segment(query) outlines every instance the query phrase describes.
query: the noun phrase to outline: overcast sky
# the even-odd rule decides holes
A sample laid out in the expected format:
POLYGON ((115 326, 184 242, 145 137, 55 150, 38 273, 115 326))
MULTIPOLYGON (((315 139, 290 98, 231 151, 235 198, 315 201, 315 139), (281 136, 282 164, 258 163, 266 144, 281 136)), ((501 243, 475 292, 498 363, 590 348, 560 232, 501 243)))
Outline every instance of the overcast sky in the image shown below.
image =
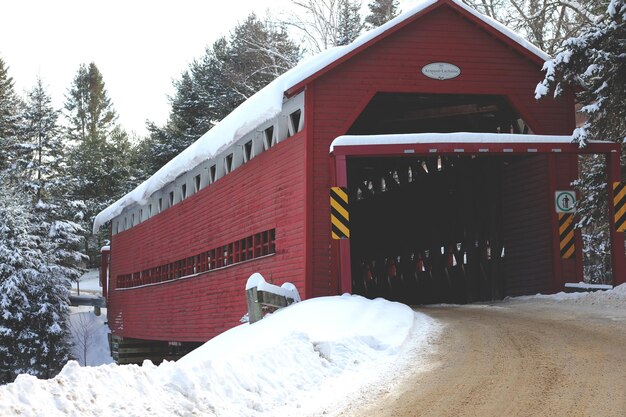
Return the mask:
MULTIPOLYGON (((205 47, 234 27, 253 11, 262 16, 269 10, 272 15, 285 15, 290 0, 233 0, 227 1, 205 0, 10 0, 2 2, 0 24, 0 57, 5 61, 19 94, 32 88, 37 76, 41 77, 53 98, 55 106, 61 108, 66 93, 81 63, 95 62, 103 75, 106 86, 122 126, 130 132, 145 134, 145 121, 150 120, 160 124, 166 121, 169 110, 167 96, 173 93, 172 81, 178 78, 194 58, 202 57, 205 47)), ((404 8, 414 0, 401 1, 404 8)))

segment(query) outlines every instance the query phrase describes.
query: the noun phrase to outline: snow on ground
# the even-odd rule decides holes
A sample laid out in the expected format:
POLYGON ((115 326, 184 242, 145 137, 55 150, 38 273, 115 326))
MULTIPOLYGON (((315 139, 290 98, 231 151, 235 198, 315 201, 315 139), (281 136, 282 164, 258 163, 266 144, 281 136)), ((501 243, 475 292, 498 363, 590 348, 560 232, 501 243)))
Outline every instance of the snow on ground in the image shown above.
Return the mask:
MULTIPOLYGON (((101 295, 102 291, 99 280, 99 269, 91 269, 81 276, 79 280, 81 294, 84 290, 84 292, 101 295)), ((78 287, 76 282, 72 282, 72 293, 76 293, 78 287)))
POLYGON ((69 362, 58 376, 50 380, 39 380, 27 375, 20 375, 14 383, 0 387, 0 415, 42 416, 119 416, 235 415, 239 416, 318 415, 339 409, 347 404, 347 399, 366 395, 373 390, 391 384, 403 367, 415 364, 417 353, 429 350, 428 339, 438 331, 438 326, 427 316, 414 312, 407 306, 381 299, 369 300, 359 296, 344 295, 311 299, 281 310, 253 325, 243 324, 216 337, 177 362, 167 362, 157 367, 147 360, 143 366, 110 364, 96 367, 81 367, 75 361, 69 362))
POLYGON ((110 355, 108 340, 109 327, 106 323, 106 308, 102 308, 100 317, 94 314, 94 308, 89 306, 81 306, 77 307, 70 307, 70 329, 74 344, 74 348, 72 354, 81 365, 92 366, 113 363, 113 359, 110 355))
POLYGON ((577 292, 569 293, 561 292, 551 295, 544 295, 540 294, 529 296, 525 296, 510 298, 504 301, 515 301, 520 302, 540 300, 549 303, 570 304, 574 304, 588 307, 592 306, 605 309, 620 310, 626 311, 626 284, 622 284, 610 290, 606 291, 586 292, 577 292))
POLYGON ((622 284, 610 290, 605 291, 587 292, 578 292, 568 293, 562 292, 551 295, 543 295, 539 294, 531 296, 526 296, 511 298, 507 298, 501 305, 505 306, 509 303, 518 303, 532 305, 539 304, 553 307, 568 311, 572 319, 583 317, 587 318, 594 317, 603 320, 607 320, 616 321, 621 323, 626 320, 626 284, 622 284))

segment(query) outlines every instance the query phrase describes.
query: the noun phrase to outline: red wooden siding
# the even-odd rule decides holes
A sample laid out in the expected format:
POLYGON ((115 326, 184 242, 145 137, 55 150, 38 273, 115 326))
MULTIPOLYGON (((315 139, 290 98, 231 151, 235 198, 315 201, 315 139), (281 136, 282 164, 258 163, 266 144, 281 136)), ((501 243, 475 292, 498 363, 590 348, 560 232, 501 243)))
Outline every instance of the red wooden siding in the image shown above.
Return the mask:
POLYGON ((301 132, 264 152, 231 173, 171 208, 128 230, 112 236, 111 249, 111 282, 113 286, 118 275, 140 271, 200 253, 270 229, 276 229, 276 254, 205 273, 198 276, 144 287, 110 291, 108 318, 113 333, 134 338, 179 341, 204 341, 235 325, 247 310, 244 289, 247 278, 254 272, 260 272, 269 281, 280 284, 286 281, 294 282, 304 296, 305 273, 304 246, 305 173, 304 154, 305 141, 301 132))
POLYGON ((535 101, 534 96, 535 86, 543 77, 538 64, 519 54, 503 42, 484 31, 444 2, 440 7, 371 46, 317 79, 307 86, 307 94, 312 91, 315 96, 313 113, 307 122, 312 123, 313 136, 307 138, 312 141, 312 168, 313 182, 310 186, 312 218, 312 250, 306 255, 312 257, 312 295, 336 294, 338 275, 334 258, 336 249, 330 239, 328 195, 332 180, 329 154, 329 146, 333 139, 345 133, 358 115, 376 92, 405 92, 447 94, 485 94, 505 96, 536 134, 570 134, 573 128, 573 102, 571 98, 535 101), (441 61, 453 63, 461 68, 461 75, 455 79, 443 81, 429 79, 421 74, 421 68, 428 63, 441 61))
MULTIPOLYGON (((582 238, 580 229, 575 230, 575 240, 576 250, 570 259, 561 259, 560 255, 557 261, 561 269, 560 277, 560 281, 555 283, 554 291, 561 291, 566 282, 579 282, 583 280, 582 257, 582 238)), ((573 190, 571 183, 578 178, 578 157, 570 155, 555 155, 555 186, 555 190, 573 190)), ((558 226, 558 216, 553 206, 552 212, 554 216, 552 220, 557 228, 558 226)), ((554 197, 552 194, 552 202, 554 197)))
POLYGON ((554 275, 552 254, 553 232, 549 227, 552 207, 546 196, 551 188, 548 179, 548 166, 547 161, 550 156, 541 155, 515 160, 504 168, 502 188, 503 192, 503 227, 505 250, 504 260, 506 279, 505 287, 506 295, 512 296, 542 292, 549 292, 552 288, 554 275))

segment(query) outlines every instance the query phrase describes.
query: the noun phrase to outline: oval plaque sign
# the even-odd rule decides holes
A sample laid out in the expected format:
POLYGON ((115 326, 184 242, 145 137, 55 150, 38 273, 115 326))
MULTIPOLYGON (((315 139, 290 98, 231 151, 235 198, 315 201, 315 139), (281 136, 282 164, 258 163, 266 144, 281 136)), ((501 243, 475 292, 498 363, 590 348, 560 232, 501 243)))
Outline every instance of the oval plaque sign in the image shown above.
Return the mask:
POLYGON ((441 62, 436 62, 425 65, 422 69, 422 73, 426 76, 433 79, 441 80, 445 80, 454 78, 460 75, 461 71, 460 68, 455 65, 449 63, 441 62))

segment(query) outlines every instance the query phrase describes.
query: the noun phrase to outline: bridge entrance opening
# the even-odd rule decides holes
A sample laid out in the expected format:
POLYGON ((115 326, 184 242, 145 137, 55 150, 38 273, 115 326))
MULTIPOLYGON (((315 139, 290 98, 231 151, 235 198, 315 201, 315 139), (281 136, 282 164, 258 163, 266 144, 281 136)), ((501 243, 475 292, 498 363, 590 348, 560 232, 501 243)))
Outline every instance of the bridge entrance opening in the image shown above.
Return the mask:
POLYGON ((408 303, 462 303, 503 298, 506 294, 527 293, 531 288, 543 289, 550 284, 551 260, 551 234, 546 204, 547 184, 541 173, 546 158, 541 156, 498 157, 494 156, 435 155, 425 157, 351 158, 347 160, 351 231, 350 248, 353 292, 370 297, 383 297, 408 303))
MULTIPOLYGON (((385 157, 347 157, 347 177, 351 211, 350 259, 353 291, 371 297, 380 296, 409 303, 469 302, 502 298, 506 295, 546 289, 551 284, 551 237, 549 212, 546 200, 548 193, 546 157, 541 155, 525 156, 465 155, 461 152, 457 154, 430 154, 423 156, 385 157)), ((480 133, 532 133, 504 96, 470 95, 377 93, 349 130, 350 135, 471 132, 480 133)))

